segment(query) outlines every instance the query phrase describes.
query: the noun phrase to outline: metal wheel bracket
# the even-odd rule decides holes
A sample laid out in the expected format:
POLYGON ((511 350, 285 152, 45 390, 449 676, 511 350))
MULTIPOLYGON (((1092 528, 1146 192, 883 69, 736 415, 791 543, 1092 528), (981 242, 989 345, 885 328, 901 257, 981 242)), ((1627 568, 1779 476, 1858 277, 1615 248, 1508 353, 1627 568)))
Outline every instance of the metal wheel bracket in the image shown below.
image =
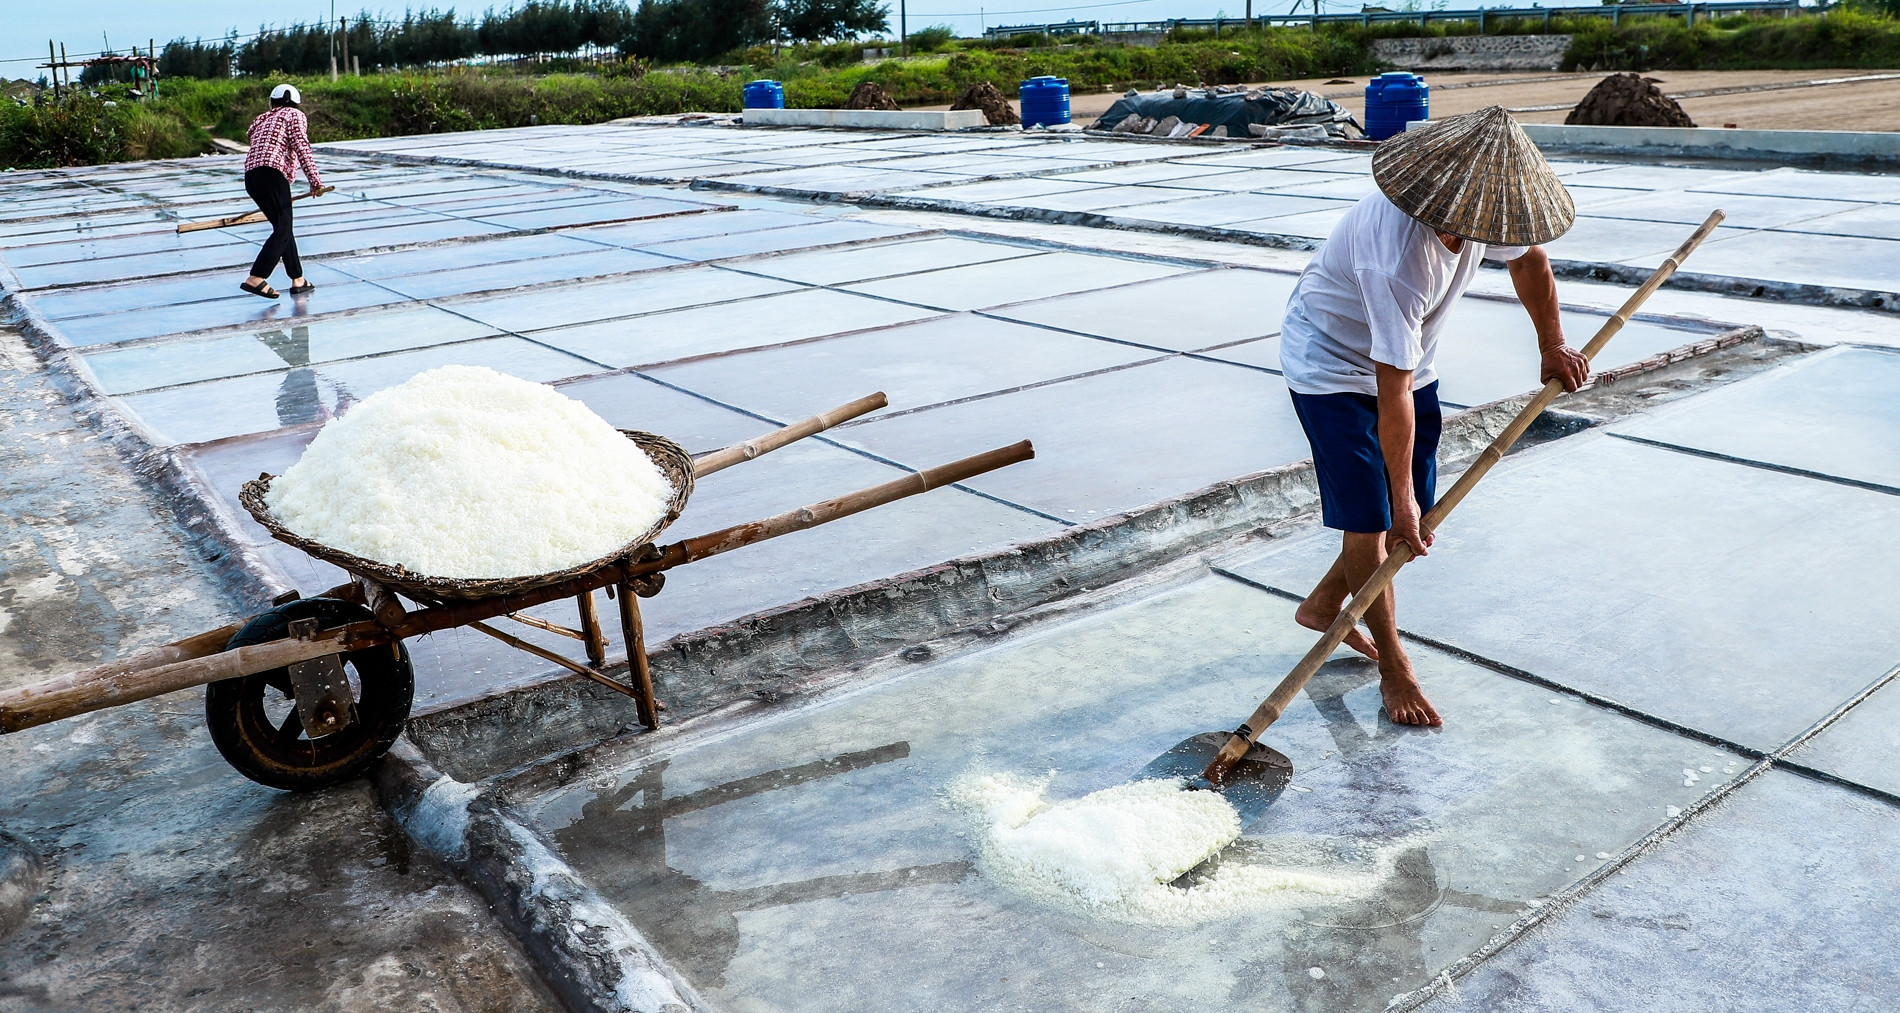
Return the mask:
MULTIPOLYGON (((355 723, 356 716, 353 697, 340 654, 332 654, 290 664, 288 672, 299 716, 306 735, 316 739, 344 730, 355 723)), ((313 618, 294 621, 289 626, 293 639, 313 640, 317 632, 317 621, 313 618)))

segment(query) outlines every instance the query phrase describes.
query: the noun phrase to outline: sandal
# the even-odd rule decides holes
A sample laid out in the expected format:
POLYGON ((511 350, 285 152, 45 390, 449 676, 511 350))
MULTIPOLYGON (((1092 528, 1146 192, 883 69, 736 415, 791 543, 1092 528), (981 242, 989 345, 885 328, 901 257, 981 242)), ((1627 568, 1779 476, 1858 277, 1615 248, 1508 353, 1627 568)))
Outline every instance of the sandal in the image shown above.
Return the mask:
POLYGON ((266 281, 253 285, 249 283, 240 283, 241 290, 251 294, 270 299, 280 299, 280 294, 266 281))
POLYGON ((294 296, 306 294, 314 290, 316 286, 306 280, 302 285, 292 285, 287 291, 294 296))

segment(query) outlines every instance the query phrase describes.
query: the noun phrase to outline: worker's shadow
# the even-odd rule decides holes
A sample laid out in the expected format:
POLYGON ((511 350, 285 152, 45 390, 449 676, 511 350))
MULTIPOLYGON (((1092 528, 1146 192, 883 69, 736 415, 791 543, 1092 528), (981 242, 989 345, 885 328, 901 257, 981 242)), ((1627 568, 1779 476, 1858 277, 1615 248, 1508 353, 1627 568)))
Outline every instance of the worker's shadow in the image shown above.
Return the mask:
POLYGON ((747 777, 673 797, 665 796, 663 778, 668 761, 657 761, 614 790, 600 794, 582 807, 580 818, 553 835, 568 856, 611 901, 629 913, 652 942, 697 985, 713 988, 723 983, 724 972, 738 951, 740 936, 737 913, 847 895, 961 881, 972 872, 971 862, 961 860, 875 872, 829 876, 734 890, 715 889, 667 864, 665 823, 670 818, 908 757, 908 742, 896 743, 747 777))

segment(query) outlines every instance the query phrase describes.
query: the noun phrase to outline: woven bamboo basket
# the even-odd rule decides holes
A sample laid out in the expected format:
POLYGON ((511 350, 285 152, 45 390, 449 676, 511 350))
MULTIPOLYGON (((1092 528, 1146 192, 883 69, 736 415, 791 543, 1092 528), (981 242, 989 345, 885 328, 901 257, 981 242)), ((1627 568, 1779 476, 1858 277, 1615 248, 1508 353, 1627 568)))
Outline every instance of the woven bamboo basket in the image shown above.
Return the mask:
POLYGON ((242 486, 239 502, 275 538, 349 572, 371 578, 386 587, 420 601, 462 600, 473 601, 526 591, 578 577, 633 555, 650 543, 681 514, 692 491, 694 480, 692 458, 677 443, 657 435, 638 431, 622 430, 661 470, 674 489, 666 514, 650 529, 612 553, 590 562, 551 573, 503 578, 445 578, 419 574, 404 567, 372 560, 305 538, 288 529, 271 512, 265 500, 274 476, 264 474, 242 486))

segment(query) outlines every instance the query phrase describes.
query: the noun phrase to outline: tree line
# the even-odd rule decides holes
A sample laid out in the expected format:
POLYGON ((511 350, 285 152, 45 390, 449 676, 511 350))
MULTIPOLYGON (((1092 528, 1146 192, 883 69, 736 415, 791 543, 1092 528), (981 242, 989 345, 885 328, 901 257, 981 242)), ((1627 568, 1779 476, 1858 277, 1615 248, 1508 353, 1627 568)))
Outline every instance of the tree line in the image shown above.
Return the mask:
POLYGON ((643 0, 635 10, 622 0, 531 0, 498 13, 491 8, 479 17, 459 17, 453 8, 406 11, 400 22, 364 13, 344 20, 345 28, 322 22, 263 29, 247 38, 233 34, 217 41, 176 39, 160 51, 160 77, 216 78, 278 74, 304 75, 328 73, 333 53, 341 62, 345 52, 365 69, 424 67, 472 58, 576 54, 589 46, 656 61, 708 61, 737 49, 774 42, 799 43, 843 39, 888 29, 883 0, 643 0))

